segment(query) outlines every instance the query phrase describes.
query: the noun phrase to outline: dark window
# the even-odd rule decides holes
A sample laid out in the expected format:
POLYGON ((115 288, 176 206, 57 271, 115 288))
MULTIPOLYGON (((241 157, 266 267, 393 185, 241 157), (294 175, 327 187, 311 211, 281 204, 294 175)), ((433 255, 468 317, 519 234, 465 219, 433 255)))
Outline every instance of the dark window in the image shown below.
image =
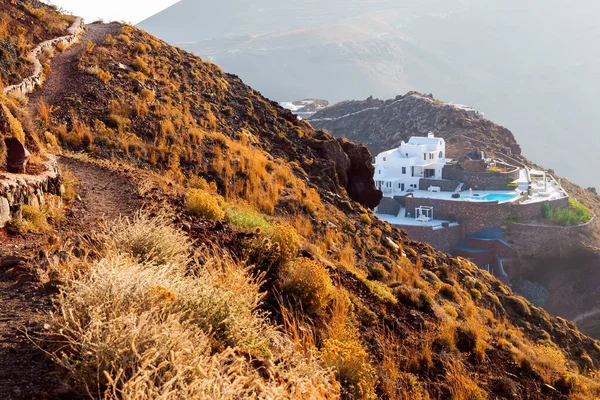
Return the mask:
POLYGON ((406 174, 406 167, 402 167, 402 174, 406 174))

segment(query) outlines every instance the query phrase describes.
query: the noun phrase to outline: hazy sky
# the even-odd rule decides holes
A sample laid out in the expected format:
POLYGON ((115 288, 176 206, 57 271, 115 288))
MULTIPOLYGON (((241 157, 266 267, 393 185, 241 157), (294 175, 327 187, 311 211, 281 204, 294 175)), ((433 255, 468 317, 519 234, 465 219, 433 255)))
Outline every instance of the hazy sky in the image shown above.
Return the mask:
POLYGON ((92 22, 99 19, 102 19, 107 22, 112 21, 123 21, 135 24, 153 15, 177 2, 179 0, 80 0, 46 0, 46 3, 54 4, 75 15, 83 17, 88 22, 92 22))

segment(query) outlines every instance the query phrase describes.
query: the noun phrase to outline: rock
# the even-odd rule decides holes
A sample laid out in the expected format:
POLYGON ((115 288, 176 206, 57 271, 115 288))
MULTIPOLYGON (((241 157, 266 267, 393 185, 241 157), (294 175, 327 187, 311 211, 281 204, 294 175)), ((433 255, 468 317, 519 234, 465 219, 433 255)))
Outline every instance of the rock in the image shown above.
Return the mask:
POLYGON ((27 164, 32 155, 29 152, 25 147, 18 139, 14 138, 4 139, 7 149, 7 156, 6 167, 9 172, 14 173, 21 174, 25 173, 27 164))
POLYGON ((8 201, 9 200, 4 197, 0 197, 0 227, 4 227, 7 222, 11 219, 11 213, 10 206, 8 201))
POLYGON ((347 155, 350 161, 350 167, 347 171, 347 183, 346 187, 348 194, 352 200, 356 201, 368 208, 374 209, 381 201, 383 197, 383 193, 376 188, 373 178, 375 170, 372 164, 372 159, 371 154, 366 146, 357 144, 340 139, 344 151, 347 155))
POLYGON ((7 269, 12 268, 16 266, 23 261, 23 259, 19 257, 15 256, 5 256, 1 258, 0 259, 0 269, 7 269))

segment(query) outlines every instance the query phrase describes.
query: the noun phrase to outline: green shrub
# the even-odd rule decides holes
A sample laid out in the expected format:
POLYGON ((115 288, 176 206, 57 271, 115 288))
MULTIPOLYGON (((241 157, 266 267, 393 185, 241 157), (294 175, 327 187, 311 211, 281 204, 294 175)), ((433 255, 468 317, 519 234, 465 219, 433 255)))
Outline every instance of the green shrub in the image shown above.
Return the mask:
POLYGON ((199 189, 191 189, 186 196, 186 202, 188 210, 194 215, 200 217, 210 220, 215 221, 221 220, 225 217, 225 213, 216 198, 206 191, 199 189))
POLYGON ((591 220, 592 214, 589 209, 574 199, 569 198, 570 208, 557 208, 553 209, 549 203, 544 204, 543 214, 544 218, 558 225, 565 226, 571 226, 580 225, 591 220))
POLYGON ((226 218, 229 223, 242 229, 253 230, 259 229, 270 236, 274 231, 273 226, 259 213, 248 207, 233 206, 226 209, 226 218))

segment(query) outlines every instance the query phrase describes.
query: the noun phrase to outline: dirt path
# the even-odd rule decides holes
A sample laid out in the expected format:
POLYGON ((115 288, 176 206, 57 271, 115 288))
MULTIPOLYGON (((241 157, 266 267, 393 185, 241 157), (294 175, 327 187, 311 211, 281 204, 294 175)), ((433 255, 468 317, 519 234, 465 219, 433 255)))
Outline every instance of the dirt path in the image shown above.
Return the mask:
POLYGON ((579 323, 589 318, 597 315, 600 314, 600 308, 596 308, 596 309, 591 310, 580 314, 571 320, 575 323, 579 323))
POLYGON ((76 74, 77 63, 76 61, 78 57, 86 48, 88 41, 97 44, 103 42, 109 33, 116 37, 120 32, 120 24, 114 23, 110 24, 94 23, 86 26, 88 31, 80 38, 80 42, 69 48, 65 52, 54 57, 51 63, 51 70, 41 88, 32 93, 29 97, 29 112, 34 111, 42 101, 50 105, 55 104, 70 94, 78 91, 77 82, 69 78, 76 74))
MULTIPOLYGON (((39 312, 50 309, 50 296, 35 289, 35 283, 27 273, 20 273, 20 270, 33 271, 40 267, 40 260, 37 255, 46 242, 46 235, 27 235, 23 237, 17 236, 0 236, 0 260, 6 256, 18 256, 24 259, 15 269, 0 267, 0 399, 6 400, 53 399, 71 399, 74 395, 64 388, 53 374, 54 367, 41 351, 36 348, 23 333, 23 329, 40 329, 43 325, 39 312)), ((140 206, 135 184, 130 178, 122 173, 91 163, 73 158, 62 157, 59 162, 63 168, 71 171, 77 179, 77 189, 80 199, 73 202, 67 220, 61 227, 62 232, 77 234, 89 233, 97 228, 103 220, 110 221, 122 216, 131 216, 140 206)))
POLYGON ((77 180, 78 193, 82 201, 75 201, 71 210, 78 217, 76 223, 87 230, 97 227, 101 220, 111 221, 123 216, 132 216, 140 206, 136 187, 131 180, 120 172, 105 168, 95 164, 68 157, 61 157, 60 165, 74 174, 77 180))

